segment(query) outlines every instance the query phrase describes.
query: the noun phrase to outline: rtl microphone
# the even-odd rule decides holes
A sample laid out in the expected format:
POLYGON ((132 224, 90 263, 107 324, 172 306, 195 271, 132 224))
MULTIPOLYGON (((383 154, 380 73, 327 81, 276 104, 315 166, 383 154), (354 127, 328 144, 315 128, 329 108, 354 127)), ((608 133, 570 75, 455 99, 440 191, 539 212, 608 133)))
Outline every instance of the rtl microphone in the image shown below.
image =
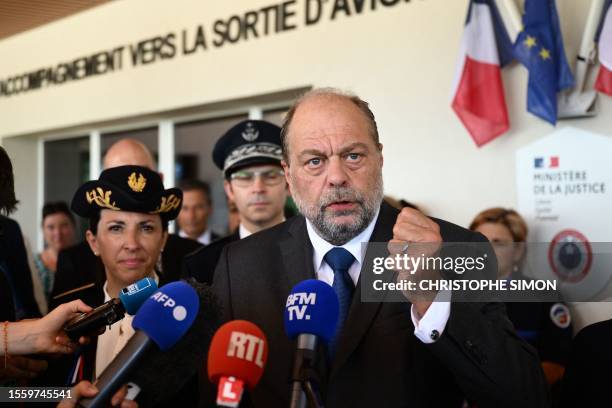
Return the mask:
POLYGON ((319 340, 328 343, 336 332, 339 315, 339 304, 337 296, 332 287, 326 283, 315 279, 310 279, 301 282, 294 287, 287 299, 284 315, 285 332, 290 339, 297 339, 297 344, 292 375, 292 390, 290 404, 292 408, 303 407, 307 405, 311 407, 319 405, 315 390, 312 383, 317 381, 315 369, 316 355, 316 347, 319 340))
POLYGON ((100 391, 96 396, 79 401, 80 407, 102 407, 107 405, 113 395, 126 381, 129 375, 148 353, 157 350, 166 351, 176 344, 192 325, 199 311, 199 298, 194 288, 185 282, 180 281, 170 283, 162 287, 145 301, 133 319, 132 326, 136 331, 125 346, 102 373, 97 380, 96 386, 100 391))
POLYGON ((156 282, 152 279, 147 277, 138 281, 135 283, 122 289, 119 294, 119 298, 112 299, 89 312, 76 317, 68 322, 64 327, 64 331, 71 340, 76 341, 82 336, 96 336, 104 332, 106 326, 109 326, 123 318, 126 312, 131 315, 136 314, 143 302, 158 289, 156 282))
POLYGON ((217 406, 238 408, 245 387, 250 390, 254 388, 261 378, 267 358, 268 350, 266 337, 260 328, 251 322, 240 320, 233 320, 221 326, 214 336, 209 350, 208 365, 208 375, 211 382, 218 385, 217 400, 217 406))

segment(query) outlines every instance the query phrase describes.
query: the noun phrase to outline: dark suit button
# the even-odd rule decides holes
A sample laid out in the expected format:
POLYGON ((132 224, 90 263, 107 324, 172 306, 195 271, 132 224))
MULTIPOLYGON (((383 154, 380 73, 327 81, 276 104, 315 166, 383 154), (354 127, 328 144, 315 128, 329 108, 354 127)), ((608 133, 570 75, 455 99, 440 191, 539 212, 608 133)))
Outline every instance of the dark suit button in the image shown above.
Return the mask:
POLYGON ((437 330, 435 330, 435 329, 431 331, 430 336, 431 340, 435 341, 439 338, 440 334, 437 330))
POLYGON ((466 340, 465 342, 465 346, 469 349, 471 349, 473 346, 473 342, 472 344, 471 340, 466 340))

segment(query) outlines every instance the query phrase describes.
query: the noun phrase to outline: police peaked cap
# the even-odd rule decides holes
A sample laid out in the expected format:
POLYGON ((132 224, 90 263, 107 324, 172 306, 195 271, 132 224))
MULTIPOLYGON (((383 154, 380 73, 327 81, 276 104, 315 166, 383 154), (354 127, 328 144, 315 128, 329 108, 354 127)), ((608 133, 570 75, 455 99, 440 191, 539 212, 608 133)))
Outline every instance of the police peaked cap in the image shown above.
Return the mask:
POLYGON ((177 217, 182 205, 182 191, 177 188, 165 189, 159 174, 145 167, 129 165, 111 168, 103 171, 98 180, 88 181, 79 188, 72 199, 71 208, 77 214, 86 218, 91 218, 104 209, 152 214, 159 214, 163 220, 171 220, 177 217))
POLYGON ((246 166, 258 164, 274 164, 279 165, 282 158, 282 152, 280 134, 281 128, 274 124, 260 120, 245 120, 232 127, 218 140, 213 149, 213 160, 217 167, 223 171, 225 176, 229 176, 231 172, 246 166))

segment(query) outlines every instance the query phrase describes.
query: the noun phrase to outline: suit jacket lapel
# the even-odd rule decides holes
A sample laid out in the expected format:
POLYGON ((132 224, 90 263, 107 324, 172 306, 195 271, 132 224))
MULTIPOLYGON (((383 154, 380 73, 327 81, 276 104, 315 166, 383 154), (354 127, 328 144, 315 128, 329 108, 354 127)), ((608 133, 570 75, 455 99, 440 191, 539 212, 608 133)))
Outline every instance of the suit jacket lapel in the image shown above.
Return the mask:
POLYGON ((292 288, 298 283, 307 279, 315 279, 316 277, 313 266, 313 248, 308 237, 305 220, 302 216, 296 216, 286 222, 290 223, 287 235, 279 240, 279 246, 284 269, 284 273, 281 274, 279 285, 284 289, 284 293, 288 296, 292 288))
MULTIPOLYGON (((307 279, 317 279, 314 269, 313 260, 313 246, 308 236, 305 219, 301 216, 296 216, 287 222, 293 223, 288 228, 288 232, 287 236, 279 241, 279 245, 285 273, 282 276, 283 281, 278 283, 283 287, 283 293, 288 296, 293 287, 298 283, 307 279)), ((327 383, 328 366, 325 349, 319 346, 317 359, 318 385, 324 390, 327 383)), ((284 306, 287 298, 281 300, 284 306)))
MULTIPOLYGON (((332 366, 330 377, 334 376, 338 370, 347 360, 358 345, 374 319, 381 305, 383 298, 379 301, 375 302, 361 302, 361 289, 362 273, 370 273, 366 270, 362 270, 357 285, 347 319, 338 340, 338 345, 335 357, 332 366)), ((392 239, 392 230, 399 212, 394 208, 383 202, 381 208, 370 242, 387 242, 392 239)), ((364 259, 363 266, 372 265, 370 258, 372 255, 372 251, 368 250, 364 259)))

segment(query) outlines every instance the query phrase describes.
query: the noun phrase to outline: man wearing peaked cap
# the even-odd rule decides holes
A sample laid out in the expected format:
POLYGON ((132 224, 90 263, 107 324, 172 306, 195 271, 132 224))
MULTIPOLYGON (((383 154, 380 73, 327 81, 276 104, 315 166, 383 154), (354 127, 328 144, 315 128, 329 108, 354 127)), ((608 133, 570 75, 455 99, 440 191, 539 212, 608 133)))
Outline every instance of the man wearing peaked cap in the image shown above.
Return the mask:
POLYGON ((216 143, 213 150, 213 159, 217 167, 221 169, 227 178, 234 170, 253 164, 263 164, 267 163, 274 164, 280 167, 280 162, 282 158, 282 150, 280 138, 280 127, 271 123, 260 120, 247 120, 239 123, 227 131, 216 143))
POLYGON ((223 248, 230 243, 278 224, 284 221, 284 207, 288 194, 288 189, 281 166, 282 152, 279 127, 271 123, 260 120, 246 120, 237 124, 227 131, 216 143, 213 150, 213 159, 218 168, 222 171, 225 179, 224 186, 228 199, 236 204, 240 218, 240 224, 236 232, 203 248, 199 249, 185 259, 182 274, 186 277, 193 277, 202 282, 211 283, 216 263, 223 248))

